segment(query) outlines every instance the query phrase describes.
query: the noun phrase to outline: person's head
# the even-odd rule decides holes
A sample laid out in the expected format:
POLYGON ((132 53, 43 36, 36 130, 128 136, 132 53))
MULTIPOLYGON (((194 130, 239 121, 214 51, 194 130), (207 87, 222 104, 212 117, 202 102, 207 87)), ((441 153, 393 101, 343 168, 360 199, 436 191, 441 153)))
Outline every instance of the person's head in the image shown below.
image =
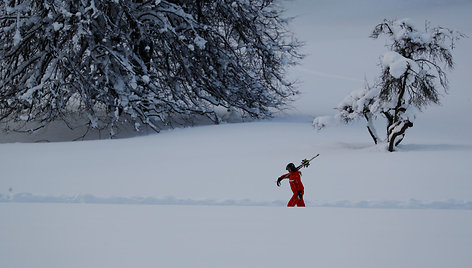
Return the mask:
POLYGON ((289 163, 286 167, 286 170, 290 172, 296 172, 297 170, 294 164, 293 163, 289 163))

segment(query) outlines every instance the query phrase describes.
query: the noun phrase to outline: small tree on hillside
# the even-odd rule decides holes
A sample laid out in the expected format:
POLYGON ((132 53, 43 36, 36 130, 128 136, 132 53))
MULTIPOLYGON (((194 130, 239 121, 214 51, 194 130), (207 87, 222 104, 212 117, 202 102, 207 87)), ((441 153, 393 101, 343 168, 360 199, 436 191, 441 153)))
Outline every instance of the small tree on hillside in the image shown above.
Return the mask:
MULTIPOLYGON (((373 87, 367 86, 363 89, 352 93, 337 107, 338 111, 337 118, 342 121, 348 122, 362 117, 366 119, 369 132, 376 144, 379 140, 371 120, 381 116, 387 119, 386 141, 390 152, 404 139, 406 129, 413 127, 414 110, 422 110, 426 105, 439 103, 439 90, 443 89, 447 93, 448 81, 445 72, 441 66, 447 69, 452 69, 454 65, 452 55, 456 40, 464 36, 456 31, 441 27, 431 28, 427 22, 424 31, 417 28, 411 20, 403 20, 384 20, 381 24, 377 25, 372 33, 371 37, 376 39, 383 35, 387 36, 388 41, 387 46, 390 50, 381 57, 381 75, 373 87)), ((319 126, 319 120, 315 120, 315 125, 319 126)))
POLYGON ((275 0, 237 0, 233 1, 217 0, 178 1, 106 0, 65 0, 61 1, 45 0, 0 0, 0 121, 38 122, 41 127, 59 118, 67 121, 69 112, 82 114, 93 128, 109 128, 112 136, 117 123, 129 121, 134 122, 137 130, 142 125, 147 125, 158 131, 159 125, 171 123, 177 117, 205 116, 217 123, 219 118, 215 111, 217 107, 231 108, 251 117, 269 117, 272 111, 283 107, 297 91, 285 77, 285 69, 302 58, 298 52, 300 44, 287 29, 287 20, 281 17, 283 11, 275 0))

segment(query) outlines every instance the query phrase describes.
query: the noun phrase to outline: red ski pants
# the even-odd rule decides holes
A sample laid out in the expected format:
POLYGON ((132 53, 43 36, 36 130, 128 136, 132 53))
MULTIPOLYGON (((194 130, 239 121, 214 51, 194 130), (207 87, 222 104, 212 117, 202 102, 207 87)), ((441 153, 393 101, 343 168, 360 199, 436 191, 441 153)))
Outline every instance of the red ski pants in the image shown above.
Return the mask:
POLYGON ((298 198, 298 194, 296 193, 294 193, 287 206, 290 207, 298 206, 299 207, 305 207, 305 203, 303 199, 303 195, 304 193, 302 191, 302 198, 300 199, 298 198))

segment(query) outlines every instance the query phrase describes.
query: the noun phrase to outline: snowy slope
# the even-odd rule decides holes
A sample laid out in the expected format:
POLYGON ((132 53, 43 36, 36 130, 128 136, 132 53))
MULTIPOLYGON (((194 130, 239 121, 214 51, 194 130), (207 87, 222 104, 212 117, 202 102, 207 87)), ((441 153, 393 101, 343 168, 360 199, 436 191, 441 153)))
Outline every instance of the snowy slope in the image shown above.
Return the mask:
POLYGON ((369 40, 370 30, 384 18, 408 17, 421 23, 424 19, 472 35, 471 4, 467 1, 373 1, 321 1, 295 0, 287 3, 289 15, 300 15, 292 26, 306 45, 307 57, 302 65, 292 70, 292 77, 300 79, 301 98, 294 103, 294 109, 272 120, 168 130, 159 134, 127 139, 45 143, 0 143, 0 267, 290 267, 447 267, 468 268, 472 263, 472 174, 470 167, 472 156, 472 117, 472 94, 469 83, 469 74, 472 67, 472 38, 462 40, 455 51, 456 68, 449 76, 451 84, 450 94, 443 97, 443 106, 431 107, 419 116, 397 152, 387 153, 383 147, 373 146, 363 123, 329 128, 320 132, 313 129, 310 123, 315 116, 332 113, 332 109, 348 92, 362 87, 364 78, 373 79, 378 73, 378 58, 385 50, 382 41, 369 40), (279 189, 275 184, 276 178, 285 172, 285 165, 311 156, 316 153, 322 154, 303 173, 308 209, 288 209, 284 207, 291 194, 286 180, 279 189))
POLYGON ((1 187, 6 195, 6 190, 11 188, 13 193, 29 193, 51 197, 87 194, 99 197, 146 197, 199 200, 269 202, 286 199, 290 191, 288 185, 279 190, 275 185, 276 178, 285 173, 285 165, 289 162, 297 162, 316 153, 322 154, 311 167, 303 171, 307 194, 306 199, 311 202, 366 201, 407 201, 413 199, 425 202, 454 200, 472 202, 471 194, 472 184, 468 167, 472 158, 472 143, 467 140, 446 141, 433 135, 426 139, 420 134, 412 131, 399 152, 388 154, 382 147, 372 146, 365 129, 361 126, 328 129, 318 133, 305 121, 296 122, 276 120, 274 121, 222 125, 170 130, 157 135, 128 139, 59 143, 3 144, 0 161, 3 165, 1 187))
POLYGON ((180 129, 146 137, 107 141, 2 145, 2 177, 0 189, 5 189, 0 199, 0 267, 278 267, 302 266, 307 267, 469 267, 472 262, 472 211, 470 164, 472 157, 472 144, 459 140, 451 141, 443 137, 424 139, 411 133, 409 140, 398 152, 390 153, 365 141, 365 130, 361 127, 331 129, 317 134, 307 122, 280 121, 274 121, 180 129), (311 166, 304 170, 303 178, 309 207, 304 210, 283 208, 290 197, 289 186, 285 183, 278 189, 274 180, 284 172, 286 161, 297 161, 314 152, 322 153, 311 166))
POLYGON ((471 238, 470 227, 472 223, 471 213, 463 211, 348 209, 307 208, 303 210, 295 209, 262 207, 148 206, 116 205, 80 205, 0 204, 0 213, 8 215, 0 222, 0 267, 71 267, 75 268, 92 267, 382 267, 386 268, 409 267, 445 267, 466 268, 471 266, 471 238))

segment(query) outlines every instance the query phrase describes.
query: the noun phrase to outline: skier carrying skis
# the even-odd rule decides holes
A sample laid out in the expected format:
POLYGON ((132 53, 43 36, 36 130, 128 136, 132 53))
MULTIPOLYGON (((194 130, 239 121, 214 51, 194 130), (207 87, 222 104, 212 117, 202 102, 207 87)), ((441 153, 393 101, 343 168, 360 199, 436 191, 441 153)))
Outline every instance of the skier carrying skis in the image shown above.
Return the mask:
POLYGON ((278 178, 277 182, 277 186, 281 187, 280 186, 280 184, 282 180, 288 178, 291 188, 293 195, 289 202, 287 206, 290 207, 294 207, 295 205, 299 207, 305 207, 305 203, 303 199, 304 191, 304 187, 301 181, 301 173, 298 169, 293 163, 289 163, 286 167, 286 169, 289 173, 283 175, 278 178))

